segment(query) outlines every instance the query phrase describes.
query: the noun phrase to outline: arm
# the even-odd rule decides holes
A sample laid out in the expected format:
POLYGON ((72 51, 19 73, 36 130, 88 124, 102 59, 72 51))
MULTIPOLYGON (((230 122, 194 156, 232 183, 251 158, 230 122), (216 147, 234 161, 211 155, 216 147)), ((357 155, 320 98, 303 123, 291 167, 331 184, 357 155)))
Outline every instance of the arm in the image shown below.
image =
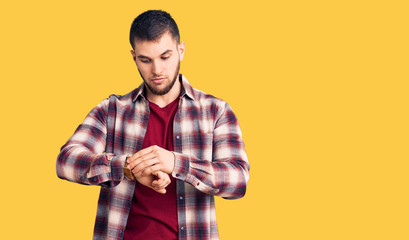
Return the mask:
POLYGON ((106 122, 108 110, 108 98, 94 108, 87 116, 82 124, 78 127, 73 135, 61 149, 60 153, 57 158, 56 165, 57 173, 58 177, 70 181, 90 185, 99 185, 107 187, 118 185, 123 178, 123 168, 125 161, 126 155, 116 156, 111 153, 104 153, 105 149, 107 129, 106 122))
POLYGON ((249 178, 249 168, 250 168, 245 150, 241 131, 236 117, 229 105, 225 104, 224 109, 221 110, 221 114, 216 120, 215 126, 213 132, 213 136, 207 136, 212 139, 212 161, 197 158, 197 157, 179 153, 175 153, 175 166, 173 170, 172 175, 191 184, 197 189, 203 192, 229 199, 236 199, 244 196, 249 178))

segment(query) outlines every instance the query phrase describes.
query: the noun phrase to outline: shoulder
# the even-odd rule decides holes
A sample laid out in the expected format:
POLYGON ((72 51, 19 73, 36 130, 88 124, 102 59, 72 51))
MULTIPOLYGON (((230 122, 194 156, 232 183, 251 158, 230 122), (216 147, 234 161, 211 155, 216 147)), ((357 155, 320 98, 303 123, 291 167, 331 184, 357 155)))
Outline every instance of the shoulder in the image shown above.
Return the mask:
POLYGON ((219 110, 224 108, 229 105, 226 102, 220 98, 214 96, 198 89, 194 88, 182 74, 182 83, 184 90, 184 94, 193 101, 195 105, 201 108, 203 108, 214 111, 219 111, 219 110))
POLYGON ((139 86, 139 87, 124 95, 112 94, 107 98, 102 101, 107 107, 110 106, 126 107, 129 106, 136 100, 137 96, 141 94, 141 86, 139 86))
POLYGON ((195 88, 192 88, 194 97, 194 100, 204 105, 210 105, 214 107, 218 107, 218 108, 226 106, 228 104, 223 99, 216 97, 210 94, 204 92, 195 88))
POLYGON ((210 117, 216 121, 226 115, 234 115, 234 114, 231 108, 227 102, 220 98, 204 92, 204 91, 191 87, 191 94, 193 97, 192 102, 196 109, 198 109, 200 113, 199 115, 210 117))
POLYGON ((192 88, 192 90, 194 97, 193 103, 195 107, 193 109, 198 109, 198 115, 203 117, 203 118, 208 120, 212 119, 214 127, 221 126, 226 125, 224 124, 229 124, 229 126, 237 126, 238 122, 237 118, 234 112, 228 103, 222 99, 206 93, 200 90, 192 88))

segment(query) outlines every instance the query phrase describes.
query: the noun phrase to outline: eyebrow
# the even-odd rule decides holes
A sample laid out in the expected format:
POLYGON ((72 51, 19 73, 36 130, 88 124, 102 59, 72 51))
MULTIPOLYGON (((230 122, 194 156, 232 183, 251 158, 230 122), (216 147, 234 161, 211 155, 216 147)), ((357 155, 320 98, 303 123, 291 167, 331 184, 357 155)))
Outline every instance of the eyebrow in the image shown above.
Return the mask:
MULTIPOLYGON (((169 49, 167 50, 160 55, 162 56, 171 52, 173 51, 169 49)), ((143 55, 139 55, 136 57, 141 58, 148 58, 149 60, 149 57, 143 55)))

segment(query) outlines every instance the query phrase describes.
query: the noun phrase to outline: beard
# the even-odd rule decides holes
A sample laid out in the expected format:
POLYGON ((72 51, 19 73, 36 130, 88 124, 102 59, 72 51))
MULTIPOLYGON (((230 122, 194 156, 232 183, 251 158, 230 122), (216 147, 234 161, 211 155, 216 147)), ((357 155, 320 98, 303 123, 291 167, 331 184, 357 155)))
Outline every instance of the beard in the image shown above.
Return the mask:
POLYGON ((138 71, 139 73, 144 82, 144 85, 149 89, 152 94, 157 95, 164 95, 168 93, 171 90, 175 83, 178 77, 180 68, 180 61, 179 61, 172 81, 166 86, 162 89, 155 88, 154 86, 149 85, 149 84, 145 79, 139 70, 138 68, 138 71))

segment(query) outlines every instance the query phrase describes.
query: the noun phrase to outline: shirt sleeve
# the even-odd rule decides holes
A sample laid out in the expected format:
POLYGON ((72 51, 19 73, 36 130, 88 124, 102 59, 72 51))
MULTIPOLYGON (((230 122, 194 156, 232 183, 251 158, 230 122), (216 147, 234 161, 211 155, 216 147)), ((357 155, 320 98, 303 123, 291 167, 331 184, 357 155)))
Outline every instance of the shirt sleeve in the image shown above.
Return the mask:
MULTIPOLYGON (((250 167, 245 150, 241 130, 239 126, 238 121, 230 106, 226 103, 221 114, 216 120, 215 126, 212 134, 205 136, 206 139, 209 139, 212 158, 210 162, 208 159, 200 159, 195 156, 175 152, 175 166, 172 173, 173 177, 177 178, 189 183, 199 190, 205 193, 222 197, 228 199, 235 199, 243 197, 245 194, 249 177, 249 171, 250 167)), ((202 146, 202 151, 207 151, 208 146, 202 146)))
POLYGON ((105 149, 107 130, 106 122, 108 111, 108 98, 94 108, 87 116, 81 125, 76 129, 73 135, 62 148, 57 158, 56 164, 57 176, 62 179, 82 184, 91 185, 100 185, 104 187, 111 187, 120 183, 123 178, 123 167, 125 163, 126 155, 116 156, 111 153, 105 153, 105 149))

